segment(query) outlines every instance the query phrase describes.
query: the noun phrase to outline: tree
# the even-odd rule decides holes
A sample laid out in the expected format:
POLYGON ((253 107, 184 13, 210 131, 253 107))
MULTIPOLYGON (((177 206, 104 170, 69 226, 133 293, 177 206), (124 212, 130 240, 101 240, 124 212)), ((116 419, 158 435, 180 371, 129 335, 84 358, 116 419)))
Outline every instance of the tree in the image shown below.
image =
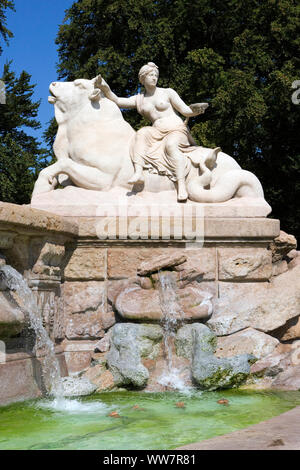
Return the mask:
MULTIPOLYGON (((10 0, 0 0, 0 36, 2 36, 2 38, 7 44, 9 38, 13 37, 13 35, 11 31, 7 29, 6 24, 6 10, 9 9, 14 10, 14 1, 10 0)), ((2 52, 1 44, 0 45, 0 56, 2 52)))
MULTIPOLYGON (((297 0, 195 0, 78 0, 67 10, 64 23, 60 26, 56 42, 59 47, 58 73, 61 79, 89 78, 101 73, 111 86, 119 95, 127 96, 138 92, 137 72, 146 61, 154 61, 160 68, 160 85, 175 88, 186 102, 207 101, 211 105, 203 118, 191 119, 190 125, 194 138, 204 145, 209 146, 219 145, 226 152, 234 156, 244 168, 254 172, 261 180, 268 200, 273 208, 273 216, 281 219, 283 229, 300 235, 299 184, 296 173, 300 165, 300 151, 298 135, 300 106, 296 106, 291 102, 292 82, 300 77, 299 45, 300 6, 297 0)), ((145 124, 134 110, 125 113, 127 120, 137 128, 145 124)))
MULTIPOLYGON (((40 124, 37 118, 38 109, 40 103, 32 100, 35 85, 30 84, 31 76, 24 71, 17 77, 11 69, 11 63, 7 63, 4 67, 1 79, 5 87, 5 104, 0 104, 0 200, 10 202, 22 204, 29 203, 34 183, 41 168, 46 164, 45 159, 49 156, 49 152, 40 148, 40 145, 35 138, 27 134, 26 128, 35 129, 40 128, 40 124)), ((14 10, 14 2, 10 0, 0 0, 0 37, 7 43, 9 38, 13 36, 12 32, 6 27, 6 9, 14 10)), ((2 52, 1 43, 0 45, 0 56, 2 52)))
POLYGON ((35 138, 27 134, 24 129, 27 128, 36 129, 40 128, 40 124, 36 119, 39 106, 39 102, 33 102, 32 97, 34 90, 34 85, 30 84, 31 75, 23 71, 18 78, 10 68, 10 64, 5 64, 3 74, 3 79, 6 89, 6 105, 1 105, 0 124, 0 200, 8 202, 12 202, 21 204, 30 202, 30 198, 34 183, 40 170, 45 164, 45 159, 49 153, 40 148, 39 144, 35 138))

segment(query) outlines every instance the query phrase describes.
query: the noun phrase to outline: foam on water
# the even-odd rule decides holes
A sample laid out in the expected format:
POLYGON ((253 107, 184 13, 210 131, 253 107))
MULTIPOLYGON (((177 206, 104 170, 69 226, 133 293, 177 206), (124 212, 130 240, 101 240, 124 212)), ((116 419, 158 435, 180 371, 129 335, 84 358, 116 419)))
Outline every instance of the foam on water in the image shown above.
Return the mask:
POLYGON ((89 395, 94 392, 97 388, 95 385, 90 382, 87 378, 83 377, 63 377, 62 380, 63 391, 63 395, 67 397, 76 396, 82 396, 89 395))
POLYGON ((44 409, 56 412, 72 414, 106 414, 112 408, 100 401, 94 402, 83 402, 77 399, 71 399, 60 397, 62 398, 56 398, 53 400, 42 400, 32 405, 36 408, 44 409))
POLYGON ((180 375, 180 370, 174 367, 167 371, 167 372, 162 374, 162 375, 158 380, 159 384, 177 391, 185 395, 190 396, 193 394, 193 388, 188 386, 180 375))

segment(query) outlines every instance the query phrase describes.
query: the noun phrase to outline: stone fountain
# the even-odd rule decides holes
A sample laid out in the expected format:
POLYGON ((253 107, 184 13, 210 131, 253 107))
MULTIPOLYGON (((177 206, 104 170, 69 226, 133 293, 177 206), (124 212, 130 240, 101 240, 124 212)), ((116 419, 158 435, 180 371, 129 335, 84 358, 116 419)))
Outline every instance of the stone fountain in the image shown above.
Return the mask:
MULTIPOLYGON (((0 264, 11 266, 23 276, 35 297, 43 325, 52 341, 62 376, 74 375, 86 377, 100 391, 128 387, 155 391, 194 386, 207 390, 245 385, 252 387, 300 388, 298 349, 300 304, 299 267, 300 262, 294 237, 281 232, 279 220, 267 218, 272 210, 264 198, 262 186, 255 175, 242 169, 234 159, 219 149, 207 149, 196 145, 188 131, 187 120, 204 112, 207 106, 203 103, 187 106, 173 90, 157 88, 158 68, 152 62, 139 72, 146 93, 128 98, 118 98, 101 76, 88 80, 51 84, 49 101, 54 105, 58 131, 54 146, 57 162, 42 171, 36 183, 30 207, 0 203, 0 264), (154 124, 135 132, 124 119, 120 109, 134 107, 154 124), (188 118, 184 123, 178 113, 188 118)), ((0 365, 0 404, 39 396, 44 392, 41 373, 44 352, 38 351, 28 323, 28 306, 16 303, 8 286, 0 285, 0 338, 7 354, 0 365)))

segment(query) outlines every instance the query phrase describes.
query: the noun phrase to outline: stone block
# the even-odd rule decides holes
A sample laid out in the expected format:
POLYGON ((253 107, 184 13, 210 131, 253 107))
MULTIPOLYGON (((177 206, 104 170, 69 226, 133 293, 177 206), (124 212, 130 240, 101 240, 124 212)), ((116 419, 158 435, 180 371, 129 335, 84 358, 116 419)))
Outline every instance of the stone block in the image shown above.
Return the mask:
POLYGON ((32 273, 35 274, 47 276, 60 276, 61 272, 60 268, 65 254, 65 249, 64 245, 60 245, 56 243, 46 241, 40 238, 35 238, 31 241, 29 250, 30 260, 32 267, 32 273))
POLYGON ((187 261, 180 265, 181 270, 191 271, 191 269, 196 270, 203 279, 208 280, 215 279, 215 252, 214 248, 203 248, 193 249, 165 247, 150 247, 148 248, 132 248, 128 247, 118 248, 110 248, 108 251, 108 275, 109 279, 124 279, 137 276, 137 270, 141 263, 150 261, 161 256, 166 257, 174 258, 186 256, 187 261))
POLYGON ((89 312, 102 312, 106 310, 106 290, 105 283, 96 281, 91 281, 87 282, 66 282, 63 284, 64 310, 65 315, 82 314, 89 312))
POLYGON ((88 282, 66 282, 63 289, 64 297, 64 307, 65 327, 66 337, 69 339, 98 339, 103 337, 106 330, 112 326, 115 322, 115 316, 113 310, 107 310, 106 301, 106 288, 105 283, 96 281, 88 282))
POLYGON ((65 352, 65 358, 69 374, 78 372, 82 371, 86 369, 90 366, 92 354, 93 354, 92 351, 71 351, 69 352, 65 352))
POLYGON ((0 381, 1 385, 0 390, 0 404, 4 405, 12 402, 21 401, 34 398, 41 396, 41 391, 35 377, 36 373, 35 366, 36 360, 32 358, 27 359, 11 361, 0 365, 0 381))
POLYGON ((229 280, 227 281, 242 280, 252 281, 259 280, 268 280, 272 274, 272 258, 271 251, 264 248, 254 247, 256 248, 244 248, 238 246, 234 248, 218 248, 218 253, 219 275, 219 280, 229 280))
POLYGON ((75 281, 76 280, 104 280, 106 277, 106 249, 98 247, 77 247, 73 252, 68 260, 67 264, 64 270, 64 276, 65 280, 75 281))
POLYGON ((89 312, 84 314, 77 314, 70 316, 66 320, 66 338, 70 340, 79 339, 96 339, 104 337, 104 330, 102 327, 101 314, 93 312, 89 312))

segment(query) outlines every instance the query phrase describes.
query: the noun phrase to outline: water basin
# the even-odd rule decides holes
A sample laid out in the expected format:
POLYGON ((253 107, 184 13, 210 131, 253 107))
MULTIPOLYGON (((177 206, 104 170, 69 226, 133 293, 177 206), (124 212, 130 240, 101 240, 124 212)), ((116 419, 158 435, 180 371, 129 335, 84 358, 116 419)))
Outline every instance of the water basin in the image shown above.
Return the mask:
POLYGON ((192 442, 199 441, 234 431, 273 417, 287 411, 300 404, 300 392, 259 392, 235 390, 218 392, 203 392, 195 391, 185 394, 172 392, 160 393, 116 392, 93 395, 79 399, 47 399, 33 400, 6 406, 0 408, 0 449, 52 449, 85 450, 89 449, 100 450, 132 450, 136 449, 151 450, 169 450, 192 442), (229 405, 221 405, 216 402, 223 398, 229 401, 229 405), (120 417, 114 418, 107 415, 115 410, 120 417), (176 402, 183 402, 185 407, 177 407, 176 402))

